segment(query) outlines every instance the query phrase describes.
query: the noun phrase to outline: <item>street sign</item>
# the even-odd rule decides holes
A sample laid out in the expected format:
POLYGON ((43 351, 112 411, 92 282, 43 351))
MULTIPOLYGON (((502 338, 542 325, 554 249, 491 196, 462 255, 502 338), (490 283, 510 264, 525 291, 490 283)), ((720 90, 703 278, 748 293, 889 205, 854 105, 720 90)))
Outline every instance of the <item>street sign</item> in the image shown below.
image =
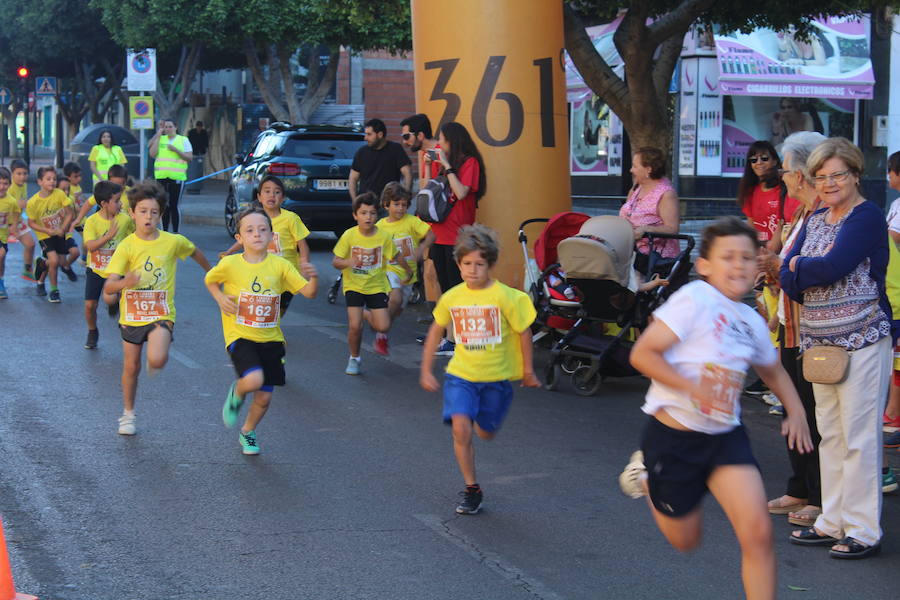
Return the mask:
POLYGON ((9 89, 4 87, 0 87, 0 105, 4 105, 8 104, 13 100, 13 96, 9 89))
POLYGON ((134 91, 151 92, 156 91, 156 49, 149 48, 138 52, 128 51, 126 55, 127 73, 127 87, 128 91, 134 91))
POLYGON ((35 88, 37 96, 55 96, 57 88, 57 78, 55 77, 39 76, 35 78, 35 88))
POLYGON ((154 109, 153 98, 150 96, 134 96, 129 98, 129 105, 130 129, 153 129, 153 115, 154 109))

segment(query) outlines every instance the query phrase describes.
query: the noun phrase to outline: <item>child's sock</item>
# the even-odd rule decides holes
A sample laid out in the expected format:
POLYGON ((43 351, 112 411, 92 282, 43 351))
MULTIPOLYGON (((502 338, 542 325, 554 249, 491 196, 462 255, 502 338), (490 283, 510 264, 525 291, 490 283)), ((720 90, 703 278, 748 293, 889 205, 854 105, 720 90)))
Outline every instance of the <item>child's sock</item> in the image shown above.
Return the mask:
POLYGON ((50 290, 52 291, 56 291, 58 290, 58 286, 54 285, 51 285, 50 290))
POLYGON ((135 411, 133 410, 123 410, 123 416, 132 417, 136 416, 135 415, 135 411))

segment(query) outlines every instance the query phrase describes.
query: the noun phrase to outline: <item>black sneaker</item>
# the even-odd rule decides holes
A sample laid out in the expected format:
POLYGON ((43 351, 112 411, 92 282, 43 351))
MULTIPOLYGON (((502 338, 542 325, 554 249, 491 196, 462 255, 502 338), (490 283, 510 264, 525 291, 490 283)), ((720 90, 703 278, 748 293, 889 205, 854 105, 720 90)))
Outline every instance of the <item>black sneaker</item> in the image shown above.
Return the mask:
POLYGON ((60 267, 60 269, 66 276, 71 282, 76 282, 78 278, 76 274, 70 266, 66 267, 60 267))
POLYGON ((48 300, 51 303, 60 303, 61 299, 60 294, 58 290, 51 290, 49 295, 48 300))
POLYGON ((38 257, 35 262, 34 273, 34 280, 39 281, 43 275, 47 270, 47 266, 46 261, 43 257, 38 257))
POLYGON ((770 391, 766 385, 759 377, 756 381, 745 388, 744 392, 751 395, 762 395, 770 391))
POLYGON ((37 283, 36 286, 36 295, 39 296, 46 296, 47 294, 46 288, 44 283, 37 283))
POLYGON ((425 341, 427 337, 426 333, 422 335, 420 335, 415 338, 417 343, 420 344, 424 344, 425 341))
POLYGON ((458 494, 464 498, 456 508, 457 514, 476 514, 480 511, 482 504, 483 494, 479 486, 466 486, 465 490, 458 494))
POLYGON ((99 337, 99 330, 94 329, 88 331, 87 339, 84 345, 84 349, 96 349, 99 337))

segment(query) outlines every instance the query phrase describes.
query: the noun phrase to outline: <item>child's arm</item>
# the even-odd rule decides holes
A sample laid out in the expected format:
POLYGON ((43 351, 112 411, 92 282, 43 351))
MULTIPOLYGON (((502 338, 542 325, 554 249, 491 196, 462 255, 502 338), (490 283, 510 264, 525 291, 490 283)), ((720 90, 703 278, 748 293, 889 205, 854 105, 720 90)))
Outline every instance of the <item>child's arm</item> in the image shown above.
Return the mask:
POLYGON ((308 262, 303 262, 300 266, 300 273, 309 282, 298 292, 305 297, 311 299, 315 297, 317 293, 318 283, 318 274, 314 265, 308 262))
POLYGON ((107 232, 98 238, 92 239, 91 240, 85 239, 84 244, 89 253, 95 251, 102 247, 115 237, 118 231, 118 223, 116 219, 113 219, 107 232))
POLYGON ((404 285, 409 283, 413 277, 413 273, 408 263, 405 259, 401 259, 398 264, 404 272, 405 275, 401 281, 404 285))
POLYGON ((301 266, 305 263, 309 263, 309 253, 310 253, 308 244, 305 239, 300 239, 296 245, 299 256, 299 262, 301 266))
POLYGON ((242 247, 236 240, 227 250, 218 254, 218 256, 220 259, 232 254, 242 247))
POLYGON ((711 403, 715 400, 711 391, 702 387, 696 382, 680 374, 663 356, 666 351, 680 340, 678 336, 662 321, 658 319, 650 323, 638 339, 632 349, 630 359, 632 366, 649 378, 673 389, 690 395, 698 399, 704 399, 711 403))
POLYGON ((225 295, 221 289, 221 284, 218 282, 211 281, 205 283, 207 289, 219 306, 221 311, 224 313, 234 315, 237 311, 237 307, 234 297, 225 295))
POLYGON ((46 228, 39 222, 34 220, 29 217, 27 221, 28 225, 32 230, 50 235, 55 235, 54 232, 46 228))
POLYGON ((80 208, 76 217, 74 221, 74 225, 76 226, 82 223, 91 208, 89 202, 85 202, 80 208))
POLYGON ((540 381, 536 378, 533 367, 533 350, 532 333, 530 328, 527 328, 519 334, 519 338, 523 361, 523 378, 521 383, 521 387, 541 387, 540 381))
POLYGON ((652 290, 658 287, 663 287, 669 285, 669 280, 661 278, 659 274, 654 274, 652 278, 649 281, 639 284, 638 289, 639 292, 644 292, 652 290))
MULTIPOLYGON (((70 225, 72 225, 75 217, 74 205, 70 205, 65 212, 65 216, 62 223, 61 227, 61 231, 63 234, 70 231, 70 225)), ((74 226, 73 226, 71 230, 74 230, 74 226)))
POLYGON ((434 392, 439 390, 440 386, 438 381, 433 374, 433 369, 434 355, 442 337, 444 328, 435 321, 431 324, 423 347, 423 351, 420 369, 420 386, 427 391, 434 392))
POLYGON ((205 256, 199 248, 196 248, 190 256, 203 268, 206 273, 212 268, 209 263, 205 256))
POLYGON ((782 421, 781 434, 787 438, 789 448, 802 453, 807 453, 813 451, 814 447, 812 443, 804 409, 792 381, 780 363, 776 362, 771 365, 763 366, 754 364, 754 369, 771 390, 781 400, 788 416, 782 421))
POLYGON ((140 283, 140 274, 136 271, 130 271, 125 276, 115 273, 109 273, 103 288, 104 294, 113 295, 117 294, 124 289, 134 287, 140 283))
POLYGON ((433 231, 429 230, 421 241, 416 251, 416 261, 419 262, 423 259, 428 249, 432 244, 434 242, 435 238, 433 231))
POLYGON ((342 270, 347 269, 352 267, 352 258, 342 258, 336 255, 335 255, 332 261, 332 265, 335 269, 342 270))

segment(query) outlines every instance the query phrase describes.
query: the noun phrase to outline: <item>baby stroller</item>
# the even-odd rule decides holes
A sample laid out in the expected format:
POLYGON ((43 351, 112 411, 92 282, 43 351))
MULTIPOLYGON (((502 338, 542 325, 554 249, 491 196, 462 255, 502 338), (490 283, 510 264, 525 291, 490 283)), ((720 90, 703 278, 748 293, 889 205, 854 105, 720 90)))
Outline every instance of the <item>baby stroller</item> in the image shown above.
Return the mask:
POLYGON ((560 267, 557 258, 557 245, 563 240, 578 234, 583 223, 589 219, 589 215, 576 212, 562 212, 550 218, 540 218, 528 219, 520 224, 518 230, 518 239, 522 246, 525 267, 524 288, 531 298, 538 314, 536 319, 537 331, 533 338, 537 340, 552 332, 565 333, 577 320, 576 312, 581 306, 575 289, 565 282, 565 274, 559 272, 560 267), (529 257, 525 227, 534 223, 546 223, 534 245, 534 258, 529 257))
MULTIPOLYGON (((633 328, 643 329, 651 312, 663 302, 672 286, 655 288, 645 292, 638 292, 640 281, 634 266, 635 255, 633 229, 628 221, 616 216, 598 216, 585 221, 578 234, 560 242, 557 248, 559 263, 568 284, 577 288, 580 306, 576 312, 577 320, 552 348, 545 374, 546 387, 551 390, 557 387, 562 372, 569 374, 578 395, 590 396, 596 393, 605 377, 624 377, 638 374, 629 363, 630 350, 633 344, 629 339, 633 328)), ((677 239, 687 244, 674 259, 665 261, 659 269, 655 255, 650 255, 648 272, 656 273, 663 269, 662 277, 671 281, 685 279, 691 268, 690 255, 695 243, 690 235, 647 233, 652 248, 654 239, 677 239)))

